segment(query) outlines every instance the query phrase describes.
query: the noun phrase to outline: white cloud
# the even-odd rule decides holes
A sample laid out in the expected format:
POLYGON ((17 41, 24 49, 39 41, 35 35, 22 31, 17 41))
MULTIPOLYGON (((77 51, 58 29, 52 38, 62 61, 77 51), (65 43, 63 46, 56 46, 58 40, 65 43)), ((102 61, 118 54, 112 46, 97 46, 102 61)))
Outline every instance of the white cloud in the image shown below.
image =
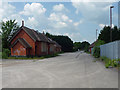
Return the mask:
MULTIPOLYGON (((101 24, 99 24, 100 29, 102 29, 106 26, 110 26, 109 25, 101 24)), ((112 29, 114 26, 114 24, 112 24, 112 29)))
POLYGON ((46 10, 43 6, 43 5, 39 3, 35 3, 29 4, 29 3, 24 6, 24 11, 21 11, 20 14, 27 15, 36 15, 34 16, 38 15, 43 14, 47 11, 46 10))
POLYGON ((78 26, 80 24, 77 22, 73 24, 75 25, 73 26, 78 26))
POLYGON ((55 26, 55 27, 60 28, 66 27, 68 25, 64 22, 58 22, 55 26))
POLYGON ((68 21, 72 23, 74 21, 70 20, 68 21))
POLYGON ((104 28, 105 24, 99 24, 100 29, 104 28))
POLYGON ((60 16, 58 15, 55 14, 57 13, 51 13, 48 19, 52 21, 60 21, 60 16))
POLYGON ((8 17, 14 13, 15 9, 15 7, 11 5, 6 2, 0 2, 0 20, 2 20, 4 18, 8 17))
POLYGON ((53 10, 56 11, 60 11, 58 12, 63 11, 68 11, 63 4, 61 4, 53 6, 53 10))
MULTIPOLYGON (((51 13, 48 19, 52 21, 68 21, 69 19, 69 17, 62 13, 51 13)), ((73 21, 71 20, 70 20, 71 22, 73 21)))
POLYGON ((55 13, 51 13, 48 19, 50 23, 49 25, 50 25, 51 27, 60 28, 68 27, 68 24, 73 22, 72 21, 71 18, 70 20, 68 16, 63 13, 57 13, 53 12, 55 13))
POLYGON ((83 41, 84 38, 83 38, 79 32, 75 33, 74 32, 72 33, 66 33, 62 34, 65 35, 69 37, 74 41, 83 41))
POLYGON ((102 23, 106 24, 107 23, 108 25, 109 21, 109 8, 112 3, 106 3, 102 2, 104 3, 100 2, 72 2, 72 4, 76 9, 76 14, 81 13, 83 17, 86 21, 93 22, 98 24, 102 23))
POLYGON ((28 17, 28 20, 26 21, 27 25, 31 26, 31 28, 34 28, 38 26, 38 21, 33 17, 28 17))
POLYGON ((16 12, 16 7, 15 7, 7 2, 3 2, 1 3, 0 1, 0 14, 1 12, 0 17, 0 21, 3 20, 1 21, 6 21, 12 19, 12 20, 16 19, 16 23, 17 21, 19 25, 21 24, 21 20, 24 18, 20 17, 22 16, 17 13, 19 12, 16 12))
POLYGON ((64 15, 62 15, 62 19, 65 21, 69 20, 68 19, 68 16, 64 15))
MULTIPOLYGON (((50 29, 49 30, 45 30, 53 34, 59 34, 64 35, 66 34, 66 35, 71 37, 72 37, 71 33, 74 33, 72 32, 77 33, 79 32, 77 32, 77 28, 78 27, 74 26, 74 21, 68 17, 65 13, 61 12, 62 13, 58 12, 53 12, 55 13, 51 13, 49 16, 48 21, 49 19, 49 23, 50 29), (66 33, 70 34, 68 35, 66 33)), ((81 21, 77 21, 80 23, 81 23, 81 21)))
POLYGON ((76 22, 75 21, 74 26, 78 26, 78 25, 83 23, 83 20, 78 21, 80 22, 76 22))

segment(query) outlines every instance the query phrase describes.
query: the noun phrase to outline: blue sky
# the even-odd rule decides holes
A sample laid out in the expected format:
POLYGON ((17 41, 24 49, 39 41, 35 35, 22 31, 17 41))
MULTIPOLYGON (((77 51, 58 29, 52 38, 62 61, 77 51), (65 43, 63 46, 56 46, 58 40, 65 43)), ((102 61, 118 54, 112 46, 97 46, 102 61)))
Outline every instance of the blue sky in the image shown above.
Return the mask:
POLYGON ((77 41, 83 41, 85 40, 90 42, 91 43, 95 41, 96 37, 96 29, 98 29, 100 33, 100 31, 105 25, 109 25, 109 7, 112 5, 116 6, 115 7, 113 10, 113 25, 118 25, 118 2, 36 2, 12 2, 6 3, 8 2, 3 2, 2 5, 2 7, 0 7, 0 12, 3 13, 1 17, 0 15, 0 20, 6 21, 7 20, 12 19, 16 19, 16 20, 20 26, 23 19, 25 22, 25 26, 37 30, 41 32, 45 31, 55 35, 66 35, 70 37, 74 42, 77 41))

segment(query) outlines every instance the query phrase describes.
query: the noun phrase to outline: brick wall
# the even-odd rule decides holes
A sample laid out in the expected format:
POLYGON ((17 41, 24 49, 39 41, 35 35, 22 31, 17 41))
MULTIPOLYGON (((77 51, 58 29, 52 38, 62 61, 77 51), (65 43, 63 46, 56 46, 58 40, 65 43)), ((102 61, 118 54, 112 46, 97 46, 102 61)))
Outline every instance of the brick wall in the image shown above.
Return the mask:
POLYGON ((24 48, 24 47, 20 42, 16 42, 18 43, 12 48, 11 49, 11 55, 14 56, 26 56, 26 48, 24 48))
POLYGON ((13 44, 16 39, 19 38, 23 38, 31 45, 32 49, 30 49, 30 55, 33 55, 34 57, 35 53, 35 43, 33 39, 23 30, 22 30, 17 34, 19 35, 15 35, 17 36, 12 40, 11 44, 13 44))

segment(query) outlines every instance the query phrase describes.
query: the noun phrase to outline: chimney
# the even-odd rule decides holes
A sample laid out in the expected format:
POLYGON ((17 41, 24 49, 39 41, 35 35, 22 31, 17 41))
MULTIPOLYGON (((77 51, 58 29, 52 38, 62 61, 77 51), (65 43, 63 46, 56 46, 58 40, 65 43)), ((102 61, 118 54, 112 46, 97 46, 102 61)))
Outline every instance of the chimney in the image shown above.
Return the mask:
POLYGON ((43 30, 43 35, 45 35, 44 31, 43 30))
POLYGON ((24 26, 24 21, 22 19, 22 26, 24 26))

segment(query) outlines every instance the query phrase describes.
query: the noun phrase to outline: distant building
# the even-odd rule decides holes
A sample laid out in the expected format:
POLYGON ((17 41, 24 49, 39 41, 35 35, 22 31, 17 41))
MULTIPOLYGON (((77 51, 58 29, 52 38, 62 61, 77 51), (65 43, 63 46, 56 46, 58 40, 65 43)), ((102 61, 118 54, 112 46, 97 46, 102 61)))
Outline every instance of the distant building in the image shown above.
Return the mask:
POLYGON ((11 43, 11 47, 10 45, 11 51, 11 56, 40 56, 44 55, 53 54, 57 52, 60 52, 61 50, 61 46, 56 42, 44 35, 44 33, 41 33, 32 29, 28 28, 24 26, 24 22, 22 22, 22 25, 11 39, 10 41, 11 43))
POLYGON ((89 47, 89 52, 93 54, 93 49, 95 45, 95 44, 97 41, 93 42, 89 47))

